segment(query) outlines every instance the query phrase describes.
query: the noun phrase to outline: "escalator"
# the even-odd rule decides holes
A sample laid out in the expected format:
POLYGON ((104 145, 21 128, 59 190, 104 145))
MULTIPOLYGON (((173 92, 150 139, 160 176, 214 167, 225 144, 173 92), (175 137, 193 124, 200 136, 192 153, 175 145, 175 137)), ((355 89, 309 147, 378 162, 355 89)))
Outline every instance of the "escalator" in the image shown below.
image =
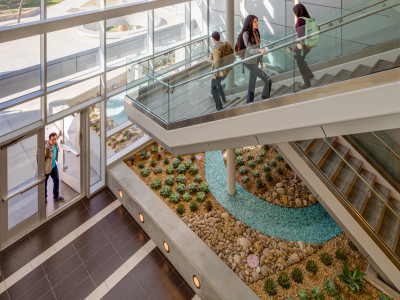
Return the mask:
POLYGON ((125 112, 130 120, 141 127, 154 139, 174 153, 186 153, 244 146, 251 144, 274 143, 359 133, 360 132, 391 129, 400 127, 400 106, 399 91, 400 63, 399 2, 384 3, 383 8, 380 0, 379 5, 369 5, 368 9, 347 14, 321 24, 320 37, 320 45, 311 51, 309 65, 318 79, 309 90, 300 90, 298 86, 301 80, 290 50, 298 44, 300 40, 292 35, 264 46, 270 51, 266 71, 273 81, 271 98, 261 102, 261 82, 257 82, 256 103, 246 104, 248 74, 244 65, 245 61, 237 59, 231 72, 233 88, 226 87, 227 102, 222 111, 216 111, 214 102, 210 96, 210 86, 211 78, 210 65, 205 61, 194 67, 171 76, 162 75, 139 64, 128 66, 139 75, 140 88, 135 87, 134 83, 128 85, 125 100, 125 112), (281 64, 283 60, 292 61, 283 68, 281 64), (340 41, 341 52, 335 48, 340 41), (372 23, 380 26, 363 26, 372 23), (333 44, 336 51, 330 51, 333 44), (338 38, 339 30, 343 35, 338 38))

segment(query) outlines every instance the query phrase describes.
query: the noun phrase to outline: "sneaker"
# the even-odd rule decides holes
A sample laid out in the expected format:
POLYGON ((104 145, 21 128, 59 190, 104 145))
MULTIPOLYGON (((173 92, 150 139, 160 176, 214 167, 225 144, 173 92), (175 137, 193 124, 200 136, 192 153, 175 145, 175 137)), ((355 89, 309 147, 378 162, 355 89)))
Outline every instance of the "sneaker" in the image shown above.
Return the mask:
POLYGON ((61 201, 60 202, 64 201, 64 198, 60 196, 57 197, 53 200, 57 201, 61 201))
POLYGON ((300 84, 299 87, 301 89, 306 89, 310 87, 312 85, 308 83, 303 83, 305 84, 300 84))

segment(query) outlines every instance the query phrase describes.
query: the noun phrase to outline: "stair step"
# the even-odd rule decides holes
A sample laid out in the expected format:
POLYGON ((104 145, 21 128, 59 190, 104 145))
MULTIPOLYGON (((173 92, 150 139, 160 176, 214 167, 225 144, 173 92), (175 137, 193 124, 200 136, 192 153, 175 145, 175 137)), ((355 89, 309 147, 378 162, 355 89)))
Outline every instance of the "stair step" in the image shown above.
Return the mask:
POLYGON ((372 73, 381 71, 386 70, 392 68, 393 64, 394 63, 386 60, 384 60, 380 59, 372 68, 370 72, 372 73))
POLYGON ((319 86, 326 85, 330 83, 334 77, 333 75, 328 74, 324 74, 318 81, 316 85, 314 86, 319 86))
POLYGON ((373 186, 375 193, 371 191, 371 197, 368 199, 363 212, 362 213, 363 216, 374 230, 377 230, 381 221, 382 215, 384 211, 385 205, 382 201, 378 196, 379 195, 383 200, 388 201, 388 197, 389 193, 383 187, 383 186, 377 183, 373 186))
POLYGON ((346 196, 346 193, 352 183, 354 184, 353 181, 355 182, 356 178, 355 177, 356 175, 353 169, 357 172, 360 168, 362 161, 352 156, 348 156, 346 160, 348 164, 344 164, 340 171, 336 177, 333 182, 334 184, 338 189, 341 193, 342 195, 346 196))
POLYGON ((360 65, 350 74, 350 78, 360 77, 365 75, 369 74, 372 68, 368 66, 364 65, 360 65))
POLYGON ((300 90, 299 86, 301 83, 296 81, 295 83, 291 85, 285 90, 281 92, 281 95, 292 93, 296 92, 296 91, 300 90))
MULTIPOLYGON (((356 210, 360 212, 363 207, 364 204, 366 199, 370 192, 370 190, 368 186, 358 177, 355 182, 351 189, 347 198, 350 203, 354 206, 356 210)), ((372 184, 375 179, 376 175, 364 169, 362 169, 360 173, 360 176, 370 185, 372 184)))
MULTIPOLYGON (((379 228, 378 235, 384 240, 386 244, 391 250, 395 250, 395 248, 400 228, 400 221, 397 217, 390 209, 386 207, 383 218, 381 226, 379 228)), ((388 202, 397 214, 400 214, 398 210, 394 207, 391 200, 388 201, 390 202, 388 202)))
POLYGON ((304 152, 308 147, 313 141, 313 139, 309 139, 311 140, 303 140, 295 142, 300 146, 300 147, 304 152))
POLYGON ((339 155, 334 151, 332 150, 326 158, 321 166, 321 169, 326 176, 327 178, 332 179, 333 177, 337 172, 342 163, 344 163, 342 157, 346 158, 347 153, 348 155, 349 148, 337 143, 338 144, 334 145, 334 149, 339 153, 339 155))
POLYGON ((350 78, 352 72, 348 70, 342 69, 332 78, 331 82, 335 82, 347 80, 350 78))
POLYGON ((329 137, 331 138, 327 138, 328 144, 322 139, 318 139, 317 141, 308 153, 308 155, 315 164, 318 165, 321 160, 329 149, 330 149, 329 144, 332 145, 336 138, 337 137, 329 137))
POLYGON ((393 68, 400 67, 400 54, 396 59, 393 64, 393 68))
POLYGON ((283 92, 284 91, 289 87, 285 85, 281 85, 276 91, 272 92, 271 97, 275 97, 282 94, 283 92))

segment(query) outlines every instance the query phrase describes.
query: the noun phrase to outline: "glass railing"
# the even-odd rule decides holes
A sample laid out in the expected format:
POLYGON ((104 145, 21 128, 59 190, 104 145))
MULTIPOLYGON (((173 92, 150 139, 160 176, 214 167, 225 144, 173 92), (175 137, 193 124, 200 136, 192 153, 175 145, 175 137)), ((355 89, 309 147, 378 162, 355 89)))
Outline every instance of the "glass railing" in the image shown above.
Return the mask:
POLYGON ((399 199, 394 198, 391 187, 384 183, 374 171, 364 167, 362 160, 352 155, 349 148, 340 143, 338 136, 324 139, 297 141, 297 145, 307 157, 331 183, 346 201, 348 205, 354 209, 358 216, 364 223, 368 224, 370 228, 391 251, 400 259, 400 212, 398 208, 399 199))
POLYGON ((400 145, 393 140, 390 136, 383 131, 377 132, 371 132, 355 134, 351 135, 352 140, 362 148, 376 163, 380 165, 385 172, 400 186, 400 145))
MULTIPOLYGON (((195 68, 182 68, 169 77, 166 73, 160 74, 166 77, 159 81, 155 75, 153 79, 153 86, 158 88, 148 92, 154 100, 152 106, 143 100, 149 97, 144 91, 137 95, 131 94, 127 89, 127 96, 139 103, 152 113, 167 122, 174 122, 213 113, 218 111, 218 100, 214 100, 212 89, 213 78, 217 77, 221 79, 221 83, 226 99, 221 99, 223 109, 234 108, 248 103, 252 99, 248 95, 248 85, 255 85, 250 80, 250 74, 249 70, 262 61, 264 66, 263 73, 272 79, 272 88, 268 96, 268 88, 262 89, 266 84, 257 77, 254 92, 254 101, 269 99, 300 91, 303 80, 298 72, 294 72, 297 68, 294 53, 302 53, 305 48, 304 41, 305 37, 299 39, 292 37, 274 44, 272 48, 266 47, 270 54, 266 55, 253 53, 255 49, 248 49, 241 55, 226 56, 220 61, 213 64, 204 57, 202 63, 195 68), (154 105, 168 110, 156 111, 154 105), (218 67, 218 71, 212 71, 218 67)), ((319 44, 310 51, 306 58, 314 72, 315 78, 311 79, 312 88, 354 78, 379 71, 387 70, 396 67, 399 59, 393 55, 391 61, 381 60, 376 56, 365 58, 362 62, 359 58, 357 65, 351 62, 347 65, 340 59, 341 55, 357 52, 380 44, 399 39, 399 14, 396 9, 400 6, 398 2, 373 11, 364 13, 356 17, 352 15, 344 18, 337 24, 319 31, 319 44), (341 52, 337 51, 337 34, 339 30, 346 35, 346 42, 341 42, 341 52), (318 62, 324 62, 323 66, 318 66, 318 62), (325 71, 324 68, 329 68, 329 72, 325 71)))

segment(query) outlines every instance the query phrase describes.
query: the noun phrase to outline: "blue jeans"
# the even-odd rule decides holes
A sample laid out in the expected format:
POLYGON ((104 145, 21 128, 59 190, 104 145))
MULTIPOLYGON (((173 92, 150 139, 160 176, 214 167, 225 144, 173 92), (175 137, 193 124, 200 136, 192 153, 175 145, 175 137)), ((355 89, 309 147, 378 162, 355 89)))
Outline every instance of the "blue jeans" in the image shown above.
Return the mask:
POLYGON ((261 70, 256 64, 244 64, 249 71, 250 71, 248 89, 248 94, 246 103, 253 102, 254 100, 254 92, 255 90, 257 77, 264 81, 264 85, 262 93, 262 99, 266 99, 270 97, 271 85, 272 85, 271 81, 266 73, 261 70))
POLYGON ((218 111, 224 108, 222 106, 221 100, 225 101, 225 95, 222 87, 221 82, 223 78, 219 77, 215 78, 217 79, 212 79, 211 84, 211 91, 214 101, 215 102, 217 111, 218 111))
POLYGON ((57 164, 52 170, 50 174, 46 174, 45 177, 45 195, 47 200, 47 183, 49 176, 52 178, 53 182, 53 199, 54 199, 58 198, 59 194, 59 174, 57 166, 57 164))

